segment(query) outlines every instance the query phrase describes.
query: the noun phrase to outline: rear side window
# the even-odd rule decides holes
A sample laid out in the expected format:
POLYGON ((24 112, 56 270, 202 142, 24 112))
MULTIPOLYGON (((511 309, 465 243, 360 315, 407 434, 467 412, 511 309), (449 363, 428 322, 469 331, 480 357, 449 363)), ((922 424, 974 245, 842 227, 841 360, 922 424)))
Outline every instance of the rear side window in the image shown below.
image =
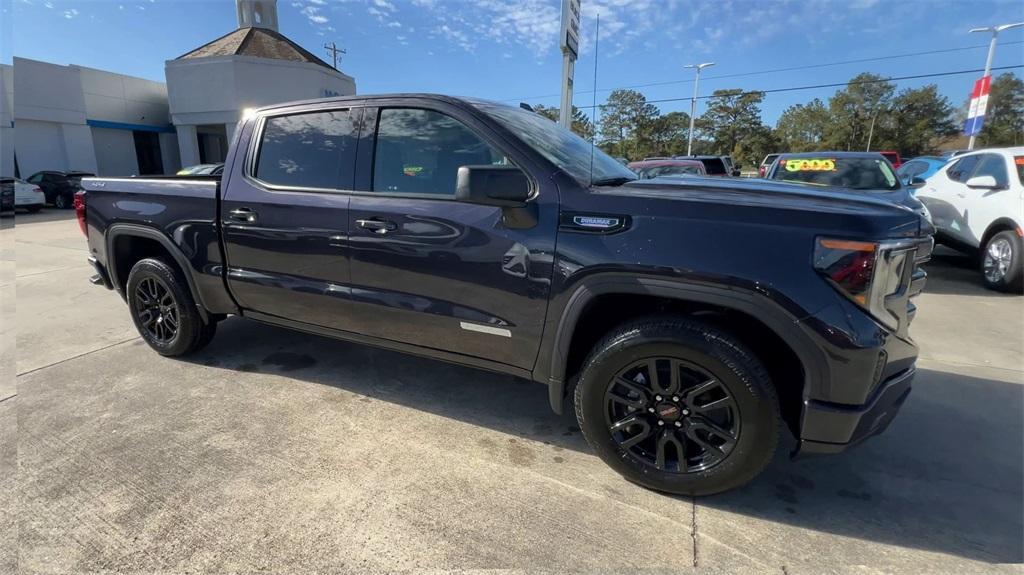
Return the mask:
POLYGON ((996 154, 984 154, 977 169, 970 177, 974 177, 987 175, 993 177, 999 186, 1007 186, 1009 182, 1008 174, 1003 157, 996 154))
POLYGON ((704 165, 706 173, 709 175, 719 175, 726 174, 726 168, 724 163, 720 158, 701 159, 704 165))
POLYGON ((441 113, 422 109, 388 108, 381 110, 378 124, 374 165, 373 191, 409 194, 429 194, 454 197, 458 168, 467 165, 498 165, 508 163, 505 157, 482 140, 461 122, 441 113))
POLYGON ((1015 166, 1020 183, 1024 186, 1024 156, 1015 156, 1014 159, 1015 166))
POLYGON ((271 117, 266 120, 261 140, 255 174, 255 178, 272 185, 305 188, 330 189, 352 189, 358 130, 351 110, 326 111, 271 117))
POLYGON ((977 164, 979 159, 979 155, 973 155, 964 157, 954 163, 946 171, 948 177, 953 181, 962 182, 967 180, 970 176, 977 164))

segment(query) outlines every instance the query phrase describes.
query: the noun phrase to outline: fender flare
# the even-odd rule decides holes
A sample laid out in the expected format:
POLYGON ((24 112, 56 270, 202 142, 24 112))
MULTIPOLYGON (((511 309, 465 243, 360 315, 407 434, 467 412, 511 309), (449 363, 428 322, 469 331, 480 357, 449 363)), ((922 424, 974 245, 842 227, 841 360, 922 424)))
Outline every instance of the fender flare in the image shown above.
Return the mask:
POLYGON ((120 223, 109 226, 105 234, 105 246, 107 257, 107 270, 111 282, 124 298, 128 297, 121 288, 121 282, 117 275, 117 267, 113 248, 117 239, 123 236, 138 237, 157 241, 175 260, 185 279, 198 311, 204 322, 209 323, 210 319, 200 293, 195 283, 188 260, 178 247, 163 233, 159 229, 136 224, 120 223))
POLYGON ((999 217, 987 227, 980 240, 978 248, 980 252, 984 252, 987 243, 990 238, 998 232, 995 230, 1012 230, 1020 233, 1021 225, 1009 217, 999 217))
POLYGON ((586 307, 597 297, 612 294, 626 294, 654 296, 683 301, 712 305, 745 313, 763 323, 790 346, 801 363, 804 376, 802 395, 806 399, 813 382, 828 382, 828 364, 821 351, 798 324, 801 319, 786 311, 781 304, 761 293, 730 287, 695 284, 655 278, 602 276, 583 283, 571 295, 562 311, 554 337, 547 377, 550 405, 554 412, 561 415, 566 383, 564 376, 571 344, 577 323, 586 307))

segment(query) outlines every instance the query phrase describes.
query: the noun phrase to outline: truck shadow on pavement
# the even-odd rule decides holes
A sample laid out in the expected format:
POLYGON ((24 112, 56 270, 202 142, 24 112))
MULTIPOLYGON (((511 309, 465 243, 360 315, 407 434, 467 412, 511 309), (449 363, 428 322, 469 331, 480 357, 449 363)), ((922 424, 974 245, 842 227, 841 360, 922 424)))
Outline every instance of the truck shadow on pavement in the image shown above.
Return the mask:
MULTIPOLYGON (((757 480, 737 491, 697 500, 699 520, 700 508, 736 513, 760 520, 901 547, 934 551, 981 561, 1014 562, 1024 561, 1024 493, 1022 489, 1024 444, 1024 386, 1016 383, 969 377, 938 371, 920 370, 910 399, 888 432, 847 453, 836 456, 789 461, 788 453, 794 442, 785 431, 777 458, 757 480)), ((544 386, 516 378, 276 328, 240 319, 222 322, 218 336, 208 349, 190 359, 197 363, 244 372, 272 373, 334 388, 583 453, 590 453, 569 408, 562 417, 551 413, 544 386)))

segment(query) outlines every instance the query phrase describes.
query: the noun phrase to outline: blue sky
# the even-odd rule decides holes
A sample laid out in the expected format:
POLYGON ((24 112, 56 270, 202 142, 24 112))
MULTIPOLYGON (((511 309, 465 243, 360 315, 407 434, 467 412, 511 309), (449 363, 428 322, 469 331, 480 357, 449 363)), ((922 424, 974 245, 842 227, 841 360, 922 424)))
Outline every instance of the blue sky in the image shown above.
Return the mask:
MULTIPOLYGON (((844 82, 862 70, 895 77, 983 68, 986 48, 795 71, 724 78, 715 76, 988 44, 987 35, 968 34, 968 28, 1024 20, 1024 3, 1017 0, 769 0, 747 1, 634 0, 583 0, 582 52, 576 66, 576 106, 590 106, 593 80, 595 17, 600 14, 598 102, 614 87, 639 85, 648 99, 687 98, 692 94, 692 72, 681 68, 684 63, 714 61, 716 66, 703 72, 700 94, 723 88, 766 89, 844 82)), ((557 105, 562 58, 557 47, 560 0, 278 0, 281 32, 326 60, 322 44, 332 40, 348 50, 339 68, 356 78, 359 93, 423 91, 557 105)), ((163 63, 236 28, 234 0, 0 0, 0 59, 9 63, 12 54, 61 64, 75 64, 164 81, 163 63)), ((785 107, 818 97, 826 100, 834 88, 768 94, 762 108, 765 121, 772 124, 785 107)), ((994 66, 1024 65, 1024 31, 1017 29, 1001 34, 994 66)), ((935 83, 955 104, 964 100, 976 75, 899 82, 900 88, 935 83)), ((658 104, 664 111, 689 110, 688 100, 658 104)))

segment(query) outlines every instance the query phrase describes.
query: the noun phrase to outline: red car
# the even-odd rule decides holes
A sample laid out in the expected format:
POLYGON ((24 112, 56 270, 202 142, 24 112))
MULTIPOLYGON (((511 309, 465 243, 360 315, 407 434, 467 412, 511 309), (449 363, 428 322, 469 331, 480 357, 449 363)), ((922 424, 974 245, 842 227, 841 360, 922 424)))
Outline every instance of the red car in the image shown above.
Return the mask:
POLYGON ((640 179, 650 179, 664 176, 697 175, 701 176, 706 175, 706 171, 702 162, 697 160, 681 159, 649 159, 629 163, 627 167, 637 173, 640 179))
POLYGON ((900 155, 897 151, 879 151, 879 153, 887 159, 892 164, 893 168, 897 169, 901 166, 902 162, 900 155))

